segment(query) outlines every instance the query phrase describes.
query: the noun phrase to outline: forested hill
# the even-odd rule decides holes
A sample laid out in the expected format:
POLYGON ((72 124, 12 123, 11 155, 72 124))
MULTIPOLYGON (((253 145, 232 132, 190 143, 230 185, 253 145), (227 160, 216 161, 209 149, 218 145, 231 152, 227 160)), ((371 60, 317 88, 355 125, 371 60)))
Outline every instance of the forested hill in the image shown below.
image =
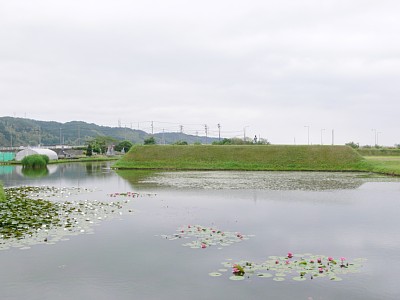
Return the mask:
MULTIPOLYGON (((100 136, 113 138, 117 141, 128 140, 135 144, 142 144, 145 139, 151 136, 151 135, 141 130, 137 130, 124 127, 114 127, 100 126, 92 123, 88 123, 81 121, 74 121, 63 123, 52 121, 41 121, 23 118, 4 117, 0 117, 0 147, 20 146, 53 145, 57 145, 61 144, 68 145, 84 145, 87 141, 100 136)), ((158 144, 166 143, 171 144, 183 139, 190 144, 195 142, 206 143, 206 137, 188 135, 181 133, 167 132, 154 134, 155 139, 158 144)), ((210 143, 217 139, 208 137, 207 142, 210 143)))

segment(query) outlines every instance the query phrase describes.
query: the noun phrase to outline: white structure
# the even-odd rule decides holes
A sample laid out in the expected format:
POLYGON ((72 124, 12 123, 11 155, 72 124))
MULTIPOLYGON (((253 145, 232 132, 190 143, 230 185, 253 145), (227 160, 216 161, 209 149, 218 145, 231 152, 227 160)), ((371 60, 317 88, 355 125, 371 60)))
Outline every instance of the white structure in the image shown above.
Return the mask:
POLYGON ((20 161, 25 157, 31 155, 38 154, 42 155, 46 155, 48 156, 50 160, 57 160, 58 158, 57 153, 54 151, 49 149, 39 148, 27 148, 23 150, 18 152, 16 155, 15 159, 16 161, 20 161))

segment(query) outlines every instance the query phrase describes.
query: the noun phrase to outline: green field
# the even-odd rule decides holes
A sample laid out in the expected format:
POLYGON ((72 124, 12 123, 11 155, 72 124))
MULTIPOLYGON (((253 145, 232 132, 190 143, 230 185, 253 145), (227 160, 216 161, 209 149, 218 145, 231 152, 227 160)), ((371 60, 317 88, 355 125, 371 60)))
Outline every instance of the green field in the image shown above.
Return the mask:
POLYGON ((346 146, 297 146, 275 145, 191 145, 187 146, 169 145, 148 145, 144 146, 135 146, 122 158, 113 166, 120 169, 148 169, 189 170, 256 170, 305 171, 370 171, 371 167, 370 163, 351 148, 346 146))
POLYGON ((360 148, 356 150, 361 156, 400 156, 400 149, 396 148, 397 149, 389 148, 360 148))
POLYGON ((378 173, 382 173, 387 174, 400 176, 400 156, 365 156, 366 161, 370 164, 371 168, 371 171, 378 173))

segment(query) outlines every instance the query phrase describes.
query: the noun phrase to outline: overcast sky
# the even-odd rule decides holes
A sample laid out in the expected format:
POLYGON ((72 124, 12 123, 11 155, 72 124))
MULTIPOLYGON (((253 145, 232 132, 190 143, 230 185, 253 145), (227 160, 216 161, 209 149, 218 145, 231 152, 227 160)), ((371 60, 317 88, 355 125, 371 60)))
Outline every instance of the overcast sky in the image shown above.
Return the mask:
POLYGON ((205 135, 205 123, 210 135, 218 136, 217 124, 221 124, 221 135, 225 137, 261 136, 274 144, 308 144, 321 144, 331 144, 333 129, 335 145, 353 141, 362 145, 373 145, 376 137, 379 144, 391 146, 400 143, 400 0, 283 0, 227 1, 151 0, 142 1, 126 0, 0 0, 0 85, 1 115, 62 122, 78 120, 114 127, 119 125, 151 131, 151 120, 155 131, 179 131, 182 124, 184 133, 205 135))

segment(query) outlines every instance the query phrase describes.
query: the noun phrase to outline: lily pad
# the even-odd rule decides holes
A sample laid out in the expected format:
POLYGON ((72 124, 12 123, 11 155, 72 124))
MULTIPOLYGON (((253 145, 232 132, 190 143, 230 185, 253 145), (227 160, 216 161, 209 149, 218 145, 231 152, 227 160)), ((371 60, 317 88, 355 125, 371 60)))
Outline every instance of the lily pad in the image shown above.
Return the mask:
POLYGON ((109 216, 121 212, 125 204, 118 202, 105 203, 97 201, 81 201, 65 200, 81 193, 86 193, 92 191, 88 189, 76 188, 59 188, 43 186, 39 187, 23 186, 21 187, 13 187, 5 189, 7 201, 0 202, 0 243, 6 244, 12 247, 28 247, 35 244, 51 244, 61 240, 61 237, 68 235, 74 235, 84 233, 93 233, 91 227, 109 216), (55 198, 63 198, 62 202, 55 198))
POLYGON ((231 232, 219 230, 218 228, 212 227, 207 227, 200 225, 186 225, 181 227, 176 230, 178 233, 167 236, 167 239, 174 240, 178 238, 189 238, 193 240, 192 242, 182 244, 182 246, 186 246, 197 249, 198 248, 206 248, 216 246, 220 249, 231 245, 248 239, 248 236, 242 234, 237 232, 231 232), (194 245, 199 247, 193 247, 194 245))
POLYGON ((260 277, 265 278, 269 278, 273 277, 273 275, 269 273, 258 273, 257 276, 260 277))
MULTIPOLYGON (((274 277, 273 280, 277 281, 281 281, 290 275, 294 281, 303 281, 309 278, 312 279, 318 279, 327 278, 333 281, 341 281, 343 275, 360 272, 361 265, 358 263, 354 263, 350 260, 346 260, 346 265, 339 263, 331 263, 335 260, 331 257, 320 255, 311 255, 301 254, 301 259, 294 257, 296 255, 291 255, 291 258, 280 256, 269 256, 269 259, 260 263, 252 262, 248 260, 242 260, 236 263, 228 262, 223 262, 222 264, 227 267, 230 265, 234 274, 249 277, 256 275, 258 277, 274 277), (269 272, 261 272, 266 270, 269 272)), ((359 261, 366 261, 364 260, 356 260, 359 261)))
POLYGON ((304 281, 307 279, 303 276, 298 276, 291 278, 296 281, 304 281))
POLYGON ((283 277, 274 277, 273 280, 276 281, 280 282, 281 281, 285 281, 285 278, 283 277))
POLYGON ((239 276, 233 275, 229 277, 230 280, 237 281, 244 280, 244 276, 239 276))

